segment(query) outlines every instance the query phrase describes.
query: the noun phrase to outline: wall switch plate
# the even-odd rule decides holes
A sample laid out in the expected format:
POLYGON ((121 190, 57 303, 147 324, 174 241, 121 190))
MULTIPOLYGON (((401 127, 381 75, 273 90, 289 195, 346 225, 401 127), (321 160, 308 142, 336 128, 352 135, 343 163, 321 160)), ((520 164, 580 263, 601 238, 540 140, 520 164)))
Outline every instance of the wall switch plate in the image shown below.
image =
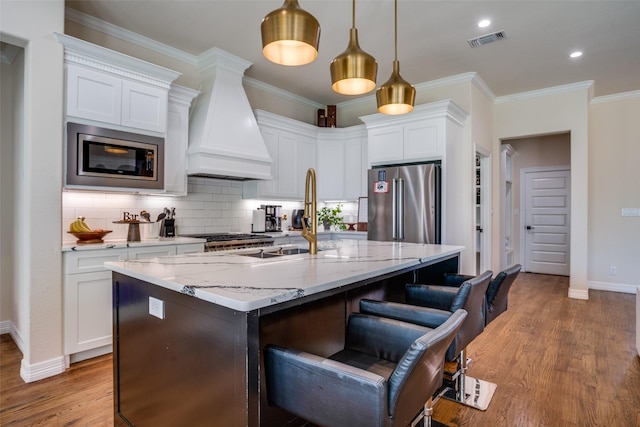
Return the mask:
POLYGON ((149 314, 156 317, 160 319, 164 319, 165 315, 164 310, 164 301, 157 299, 153 297, 149 296, 149 314))
POLYGON ((617 270, 616 266, 610 266, 610 274, 611 276, 615 276, 617 274, 617 270))
POLYGON ((636 217, 640 216, 640 208, 622 208, 621 211, 621 216, 632 216, 636 217))

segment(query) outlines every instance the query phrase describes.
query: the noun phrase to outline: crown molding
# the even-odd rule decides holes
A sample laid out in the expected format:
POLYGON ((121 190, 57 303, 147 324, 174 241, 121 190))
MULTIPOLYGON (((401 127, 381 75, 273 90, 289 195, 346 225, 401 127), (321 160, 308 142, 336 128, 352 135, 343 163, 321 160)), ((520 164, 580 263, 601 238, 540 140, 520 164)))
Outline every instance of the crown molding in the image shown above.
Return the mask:
POLYGON ((244 76, 243 79, 243 83, 247 86, 252 87, 271 94, 303 104, 304 104, 317 109, 326 107, 327 106, 292 93, 285 90, 261 81, 255 79, 250 77, 244 76))
POLYGON ((595 97, 591 100, 591 104, 595 104, 623 100, 640 98, 640 90, 635 90, 637 91, 632 91, 603 96, 595 97))
POLYGON ((440 118, 448 118, 463 127, 469 114, 457 105, 454 101, 450 100, 439 101, 426 104, 416 105, 413 111, 404 115, 391 116, 379 113, 359 117, 365 124, 368 130, 378 126, 386 126, 390 124, 394 124, 398 125, 413 122, 417 120, 424 120, 440 118))
POLYGON ((86 66, 125 77, 156 85, 168 89, 171 82, 179 77, 181 73, 103 47, 88 42, 68 35, 54 32, 54 36, 64 47, 64 57, 66 62, 86 66))
MULTIPOLYGON (((469 72, 434 80, 413 85, 416 89, 417 93, 461 83, 465 83, 470 82, 480 90, 491 102, 495 101, 496 97, 492 90, 489 87, 480 77, 477 72, 469 72)), ((367 104, 372 102, 376 102, 375 97, 375 92, 374 94, 347 101, 338 104, 339 107, 346 107, 367 104)))
POLYGON ((119 39, 159 53, 193 65, 198 65, 198 56, 187 53, 181 50, 141 35, 132 31, 120 27, 70 8, 66 6, 65 11, 65 19, 95 30, 119 39))
POLYGON ((175 84, 171 84, 170 89, 168 94, 170 102, 178 103, 186 106, 190 106, 192 102, 200 93, 199 91, 175 84))
POLYGON ((586 81, 551 87, 532 91, 524 92, 498 97, 496 98, 494 103, 498 104, 529 99, 557 94, 567 93, 579 90, 586 90, 591 93, 594 82, 593 80, 586 81))

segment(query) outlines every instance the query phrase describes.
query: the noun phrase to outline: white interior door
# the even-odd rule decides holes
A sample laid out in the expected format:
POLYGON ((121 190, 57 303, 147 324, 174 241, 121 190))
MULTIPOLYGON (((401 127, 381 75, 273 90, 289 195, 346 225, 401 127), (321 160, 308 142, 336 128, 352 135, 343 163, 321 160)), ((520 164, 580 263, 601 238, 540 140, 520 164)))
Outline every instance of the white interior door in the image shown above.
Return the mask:
POLYGON ((561 275, 569 276, 570 232, 570 169, 547 170, 541 171, 523 171, 524 231, 524 265, 527 272, 561 275))

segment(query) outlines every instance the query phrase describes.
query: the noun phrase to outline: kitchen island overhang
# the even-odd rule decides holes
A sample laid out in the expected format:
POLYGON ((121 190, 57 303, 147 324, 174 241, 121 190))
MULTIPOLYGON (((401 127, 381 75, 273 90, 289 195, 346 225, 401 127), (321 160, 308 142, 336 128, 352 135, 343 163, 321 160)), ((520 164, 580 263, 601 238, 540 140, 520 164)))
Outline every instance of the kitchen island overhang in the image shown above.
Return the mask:
POLYGON ((105 264, 114 271, 114 402, 116 415, 132 425, 152 425, 159 422, 194 425, 275 426, 292 422, 293 416, 267 404, 261 350, 267 343, 288 346, 323 355, 337 351, 343 343, 346 320, 361 298, 402 300, 404 283, 425 280, 428 276, 458 271, 461 247, 419 244, 346 240, 324 242, 318 255, 301 254, 270 258, 256 258, 236 252, 200 254, 105 264), (163 318, 150 314, 150 298, 162 302, 163 318), (175 402, 186 398, 190 401, 176 406, 175 402))

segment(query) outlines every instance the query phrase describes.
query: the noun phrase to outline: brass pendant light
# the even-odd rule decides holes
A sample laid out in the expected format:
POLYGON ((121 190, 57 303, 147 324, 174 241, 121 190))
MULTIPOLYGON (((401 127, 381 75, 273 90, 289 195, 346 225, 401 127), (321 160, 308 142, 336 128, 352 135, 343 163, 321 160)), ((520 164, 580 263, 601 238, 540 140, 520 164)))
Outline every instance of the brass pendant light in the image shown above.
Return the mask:
POLYGON ((383 114, 396 115, 408 113, 412 111, 414 107, 416 89, 412 85, 407 82, 400 76, 399 67, 399 62, 397 58, 397 0, 395 0, 395 56, 393 64, 393 71, 391 76, 388 81, 383 84, 376 92, 378 111, 383 114))
POLYGON ((281 8, 275 10, 266 15, 262 22, 261 27, 263 54, 268 60, 281 65, 293 66, 304 65, 312 62, 317 58, 320 36, 320 26, 316 18, 300 7, 297 0, 285 0, 281 8))
POLYGON ((332 89, 338 93, 348 95, 357 95, 367 93, 373 90, 376 86, 377 64, 375 58, 361 49, 358 42, 357 30, 355 26, 355 0, 352 0, 352 26, 350 30, 350 37, 347 49, 335 58, 330 64, 330 68, 332 83, 332 89))

